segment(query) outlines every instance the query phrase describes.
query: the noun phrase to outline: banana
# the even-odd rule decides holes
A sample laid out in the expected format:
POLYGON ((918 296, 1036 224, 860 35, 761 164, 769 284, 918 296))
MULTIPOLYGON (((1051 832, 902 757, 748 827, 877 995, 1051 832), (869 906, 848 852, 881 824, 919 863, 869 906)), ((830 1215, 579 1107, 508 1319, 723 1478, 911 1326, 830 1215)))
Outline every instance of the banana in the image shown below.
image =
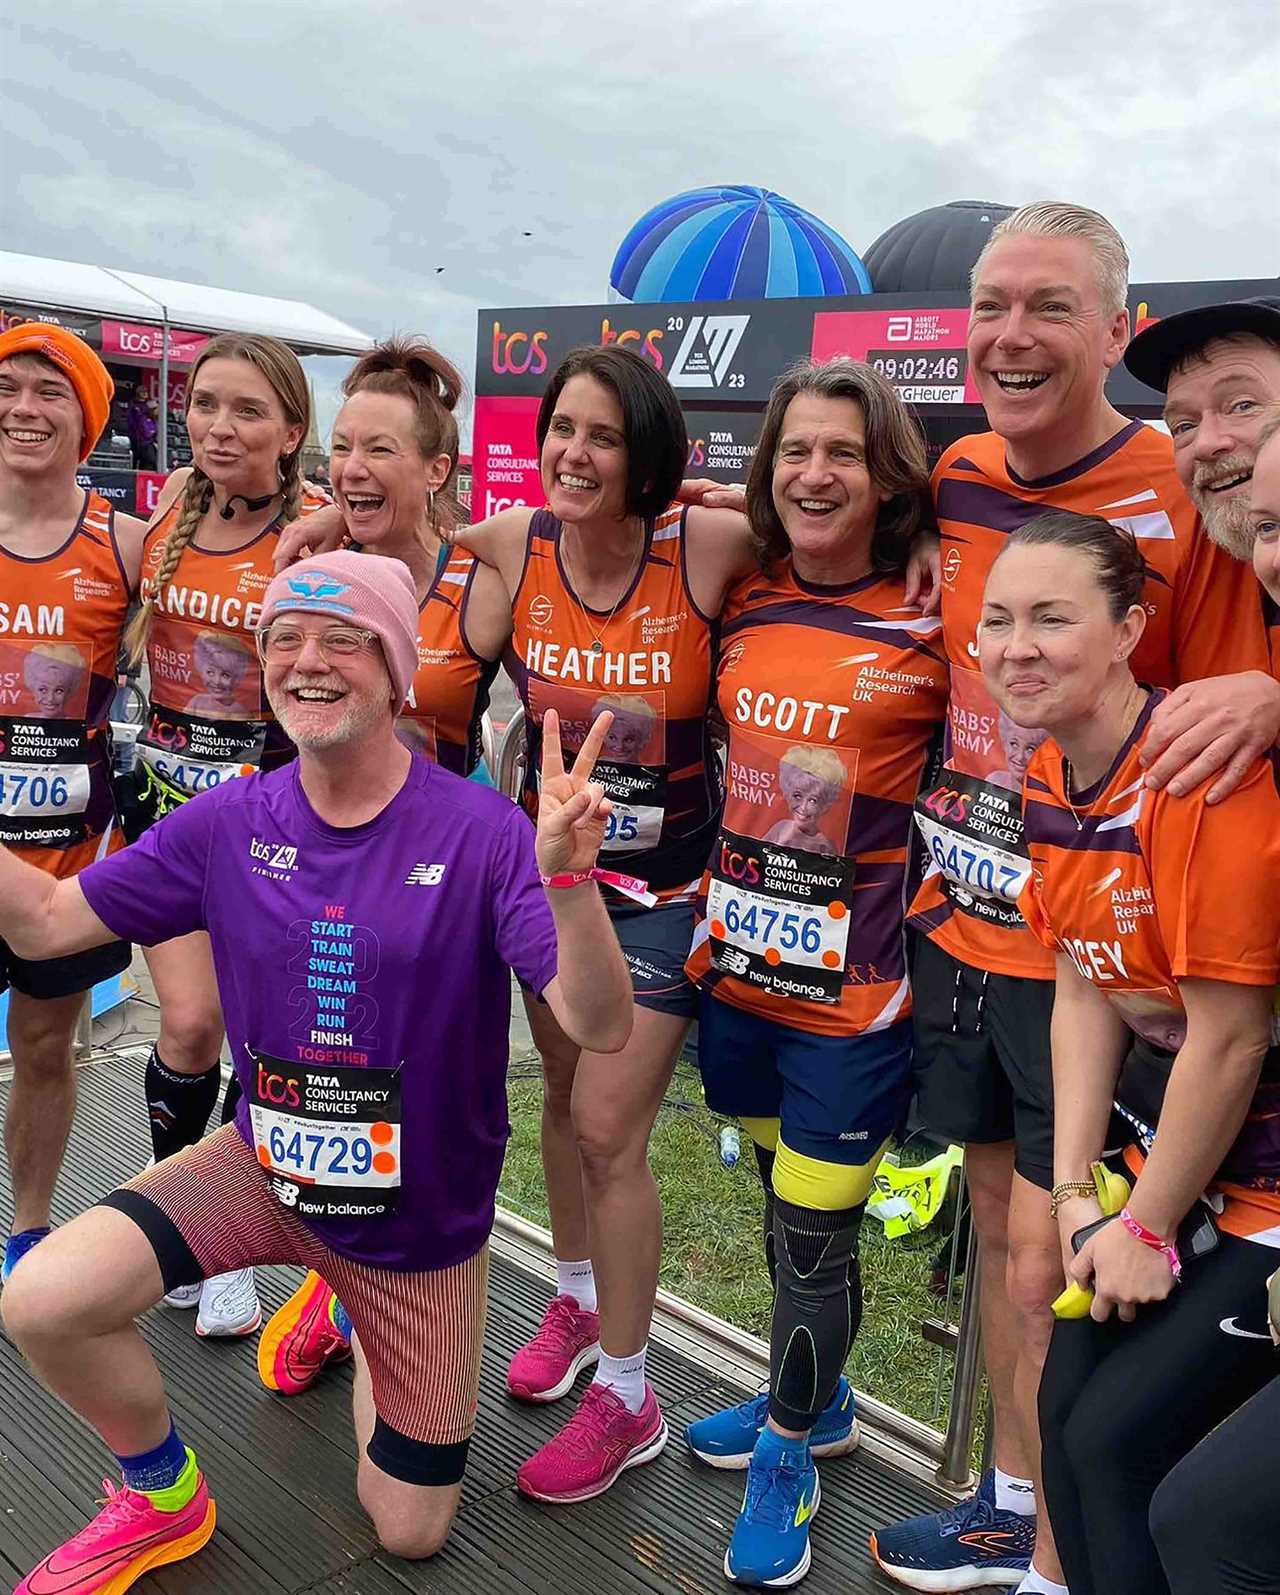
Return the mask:
POLYGON ((1092 1290, 1086 1288, 1073 1281, 1066 1288, 1052 1303, 1052 1311, 1058 1319, 1080 1319, 1089 1315, 1094 1297, 1092 1290))
MULTIPOLYGON (((1098 1201, 1104 1215, 1110 1216, 1120 1212, 1127 1204, 1131 1191, 1130 1182, 1122 1175, 1111 1171, 1100 1161, 1091 1164, 1091 1173, 1098 1201)), ((1080 1319, 1088 1316, 1094 1297, 1093 1291, 1072 1281, 1053 1303, 1052 1308, 1055 1317, 1062 1319, 1080 1319)))
POLYGON ((1091 1173, 1103 1215, 1117 1214, 1127 1205, 1131 1192, 1130 1182, 1122 1175, 1111 1171, 1101 1162, 1094 1162, 1091 1166, 1091 1173))

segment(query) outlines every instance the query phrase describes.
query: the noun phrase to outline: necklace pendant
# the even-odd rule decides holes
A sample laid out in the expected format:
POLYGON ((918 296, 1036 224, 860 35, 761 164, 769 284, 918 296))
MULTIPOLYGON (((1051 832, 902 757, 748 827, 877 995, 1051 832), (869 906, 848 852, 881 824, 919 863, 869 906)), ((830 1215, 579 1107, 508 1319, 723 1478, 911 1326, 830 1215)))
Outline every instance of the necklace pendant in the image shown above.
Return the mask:
POLYGON ((590 651, 594 654, 599 654, 603 652, 603 645, 601 639, 597 638, 591 642, 590 651))

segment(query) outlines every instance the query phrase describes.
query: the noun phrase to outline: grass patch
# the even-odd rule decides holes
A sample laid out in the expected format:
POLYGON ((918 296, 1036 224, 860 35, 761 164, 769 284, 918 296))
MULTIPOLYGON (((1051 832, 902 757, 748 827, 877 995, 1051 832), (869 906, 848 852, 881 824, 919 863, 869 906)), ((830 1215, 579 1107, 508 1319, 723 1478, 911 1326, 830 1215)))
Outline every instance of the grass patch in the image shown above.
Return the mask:
MULTIPOLYGON (((681 1061, 651 1139, 651 1162, 662 1194, 665 1231, 660 1283, 681 1298, 767 1339, 772 1300, 761 1250, 762 1192, 747 1137, 736 1169, 726 1170, 718 1155, 719 1120, 704 1107, 696 1067, 681 1061)), ((878 1220, 865 1220, 861 1250, 865 1316, 846 1371, 858 1387, 910 1415, 937 1427, 945 1427, 952 1371, 951 1356, 924 1342, 919 1328, 923 1319, 945 1317, 944 1305, 926 1288, 932 1259, 949 1235, 936 1222, 921 1234, 888 1241, 878 1220)), ((509 1088, 512 1132, 498 1200, 521 1216, 544 1225, 548 1222, 540 1155, 541 1090, 535 1054, 513 1057, 509 1088)))

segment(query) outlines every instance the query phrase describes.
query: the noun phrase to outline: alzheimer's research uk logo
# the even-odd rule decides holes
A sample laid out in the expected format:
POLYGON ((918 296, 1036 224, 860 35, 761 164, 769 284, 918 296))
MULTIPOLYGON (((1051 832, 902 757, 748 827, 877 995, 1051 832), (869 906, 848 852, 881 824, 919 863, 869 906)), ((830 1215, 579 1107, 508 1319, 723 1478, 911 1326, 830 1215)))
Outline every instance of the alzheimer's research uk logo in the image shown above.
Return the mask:
POLYGON ((350 614, 354 614, 354 605, 337 602, 338 596, 349 591, 349 584, 318 571, 288 578, 288 588, 297 601, 289 607, 300 608, 313 607, 350 614))
POLYGON ((750 315, 696 315, 691 318, 668 375, 673 387, 710 389, 724 385, 737 386, 730 378, 732 363, 750 321, 750 315))

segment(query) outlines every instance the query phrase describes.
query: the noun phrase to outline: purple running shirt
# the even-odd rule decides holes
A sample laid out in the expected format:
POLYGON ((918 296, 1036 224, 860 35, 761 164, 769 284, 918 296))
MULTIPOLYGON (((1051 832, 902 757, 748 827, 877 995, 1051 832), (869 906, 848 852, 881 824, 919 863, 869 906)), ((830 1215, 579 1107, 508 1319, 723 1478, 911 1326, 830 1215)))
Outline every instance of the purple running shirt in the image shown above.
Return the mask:
POLYGON ((244 1096, 235 1119, 278 1196, 336 1252, 371 1266, 411 1271, 449 1267, 473 1255, 488 1238, 509 1126, 506 1089, 511 968, 538 994, 556 974, 556 933, 535 864, 531 823, 508 798, 415 758, 400 792, 374 820, 350 829, 331 828, 316 815, 303 794, 297 764, 237 779, 195 797, 148 830, 139 842, 82 872, 78 878, 93 911, 117 936, 151 946, 200 929, 209 931, 227 1033, 244 1096))

